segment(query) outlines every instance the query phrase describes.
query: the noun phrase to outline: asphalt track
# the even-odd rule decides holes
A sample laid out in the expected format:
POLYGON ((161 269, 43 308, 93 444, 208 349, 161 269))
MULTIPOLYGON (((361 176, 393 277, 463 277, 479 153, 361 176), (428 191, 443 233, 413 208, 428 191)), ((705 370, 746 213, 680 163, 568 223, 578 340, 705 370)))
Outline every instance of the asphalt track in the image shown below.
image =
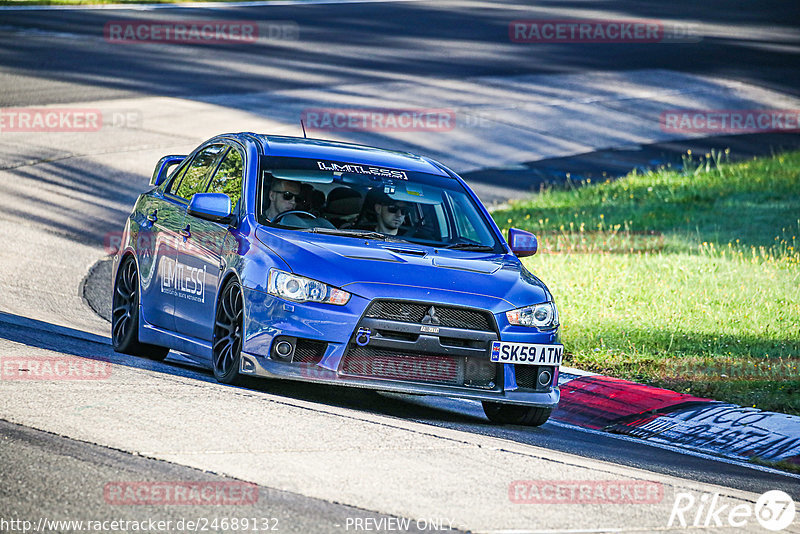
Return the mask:
POLYGON ((0 62, 3 66, 1 106, 65 103, 146 95, 161 95, 193 98, 204 95, 235 94, 357 83, 444 78, 634 70, 658 68, 694 74, 707 74, 760 85, 793 94, 800 94, 797 49, 800 12, 784 0, 767 0, 759 2, 713 0, 701 3, 628 0, 616 2, 544 2, 506 1, 501 4, 478 1, 408 2, 242 7, 200 9, 31 11, 3 11, 0 15, 4 36, 0 62), (196 46, 110 45, 103 40, 103 28, 111 20, 240 20, 296 23, 299 27, 298 40, 277 39, 256 44, 196 46), (687 25, 703 37, 699 42, 654 44, 575 44, 528 45, 509 42, 508 23, 520 19, 562 19, 566 18, 645 19, 687 25))
MULTIPOLYGON (((396 418, 411 420, 430 425, 494 437, 668 475, 689 478, 710 484, 733 487, 761 494, 780 485, 795 498, 800 498, 800 479, 782 475, 772 470, 761 471, 740 463, 725 463, 675 451, 666 450, 628 438, 606 435, 565 424, 549 422, 536 431, 523 427, 499 427, 488 422, 479 403, 466 400, 384 393, 378 397, 369 391, 303 383, 255 379, 247 383, 247 388, 280 397, 351 409, 396 418)), ((212 383, 216 381, 210 371, 199 367, 174 352, 165 363, 151 362, 113 352, 102 339, 82 339, 80 332, 67 330, 53 331, 46 325, 26 322, 22 328, 2 321, 16 322, 14 318, 0 316, 5 339, 31 346, 80 356, 88 354, 117 364, 212 383)), ((103 260, 92 273, 84 286, 95 307, 103 308, 90 293, 106 286, 109 262, 103 260)))
MULTIPOLYGON (((248 512, 281 514, 282 531, 343 531, 352 517, 451 515, 458 527, 480 531, 509 530, 650 531, 665 528, 670 501, 647 509, 579 506, 535 510, 503 503, 502 490, 514 479, 650 477, 672 488, 713 489, 748 503, 765 490, 780 489, 800 498, 798 479, 548 423, 540 429, 491 427, 475 405, 449 400, 382 395, 289 383, 257 383, 249 390, 217 386, 209 374, 174 359, 162 365, 114 354, 103 340, 108 325, 83 301, 87 290, 98 309, 106 282, 99 268, 89 280, 83 278, 103 255, 103 238, 119 227, 158 155, 189 149, 223 125, 228 129, 267 129, 272 124, 292 134, 288 119, 270 123, 272 110, 255 105, 264 93, 322 96, 356 106, 372 86, 392 102, 384 84, 446 88, 456 94, 472 79, 533 77, 538 87, 578 79, 586 92, 605 90, 586 80, 625 79, 631 73, 655 69, 659 81, 667 85, 672 72, 691 83, 698 76, 770 91, 751 100, 765 102, 778 95, 791 104, 800 93, 798 14, 783 2, 711 2, 702 6, 651 2, 527 4, 471 2, 401 2, 199 9, 0 11, 0 107, 87 104, 141 112, 145 127, 105 131, 105 136, 57 134, 0 135, 2 166, 0 286, 0 355, 59 354, 112 361, 114 379, 106 384, 0 384, 1 451, 0 518, 175 518, 223 512, 222 508, 116 507, 100 498, 103 483, 115 480, 246 480, 260 484, 260 503, 248 512), (626 45, 519 45, 507 40, 510 20, 574 18, 647 18, 692 25, 703 39, 685 43, 626 45), (297 24, 300 38, 245 45, 109 45, 102 37, 105 23, 119 19, 170 20, 253 20, 297 24), (280 413, 301 414, 319 438, 321 443, 279 425, 280 413), (438 472, 431 461, 464 469, 457 473, 438 472), (254 423, 246 434, 254 409, 273 425, 254 423), (151 121, 149 111, 160 106, 167 110, 151 121), (240 407, 243 412, 224 413, 224 407, 240 407), (195 109, 203 123, 190 120, 195 109)), ((583 138, 580 150, 518 151, 517 167, 487 171, 470 167, 476 183, 492 184, 499 172, 515 174, 502 183, 517 195, 526 194, 538 169, 551 178, 574 166, 580 151, 588 172, 600 172, 603 162, 615 169, 660 161, 650 151, 633 150, 633 157, 614 148, 603 158, 600 143, 583 138)), ((774 146, 797 146, 797 135, 774 138, 759 135, 740 141, 755 153, 768 153, 774 146)), ((706 105, 726 106, 732 95, 703 88, 706 105)), ((374 144, 404 147, 408 140, 373 134, 374 144)), ((617 109, 637 107, 647 96, 638 91, 635 100, 616 99, 617 109)), ((569 133, 589 135, 595 125, 586 123, 569 133)), ((434 91, 422 101, 438 107, 434 91)), ((492 147, 485 148, 484 161, 492 160, 492 147)), ((685 145, 665 151, 677 155, 685 145)))
MULTIPOLYGON (((3 442, 0 455, 4 473, 4 483, 0 491, 0 498, 7 507, 13 501, 13 514, 5 508, 3 516, 6 520, 13 516, 21 518, 45 518, 55 522, 68 517, 74 520, 115 521, 144 521, 145 517, 138 508, 117 506, 105 500, 103 492, 88 492, 85 481, 88 473, 101 479, 112 481, 134 480, 159 482, 182 481, 200 484, 218 485, 222 484, 237 485, 240 481, 165 462, 161 462, 31 429, 0 420, 0 438, 3 442)), ((371 512, 262 487, 255 487, 259 498, 252 504, 238 507, 213 505, 147 506, 146 523, 168 522, 175 529, 180 521, 198 521, 227 514, 242 517, 266 519, 268 524, 284 531, 307 532, 339 532, 348 520, 369 518, 376 521, 389 518, 371 512)), ((74 529, 55 527, 46 531, 69 531, 74 529)), ((9 525, 4 531, 13 531, 9 525)))

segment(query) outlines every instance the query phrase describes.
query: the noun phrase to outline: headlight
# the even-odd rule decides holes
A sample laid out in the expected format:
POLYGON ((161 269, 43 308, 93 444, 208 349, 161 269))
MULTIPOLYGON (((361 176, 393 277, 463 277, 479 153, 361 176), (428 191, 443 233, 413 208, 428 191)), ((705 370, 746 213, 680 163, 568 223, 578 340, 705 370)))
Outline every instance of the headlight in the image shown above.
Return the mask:
POLYGON ((268 293, 285 299, 300 302, 319 302, 338 305, 343 305, 347 303, 350 297, 350 293, 315 280, 274 269, 270 269, 268 283, 268 293))
POLYGON ((514 325, 532 327, 543 329, 552 329, 558 326, 558 319, 557 310, 553 301, 544 303, 520 308, 506 312, 506 316, 510 324, 514 325))

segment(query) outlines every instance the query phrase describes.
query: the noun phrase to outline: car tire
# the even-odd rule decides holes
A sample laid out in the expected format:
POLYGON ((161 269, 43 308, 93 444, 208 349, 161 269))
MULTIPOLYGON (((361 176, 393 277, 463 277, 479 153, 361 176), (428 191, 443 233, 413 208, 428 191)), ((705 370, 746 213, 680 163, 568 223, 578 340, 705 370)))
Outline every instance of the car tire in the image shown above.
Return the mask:
POLYGON ((220 294, 215 313, 214 332, 212 342, 212 360, 214 376, 219 382, 231 385, 239 385, 244 381, 239 372, 241 356, 244 311, 242 290, 238 281, 234 277, 225 284, 220 294))
POLYGON ((491 422, 499 424, 507 424, 533 426, 540 426, 548 420, 552 412, 552 408, 547 408, 533 407, 518 405, 504 404, 495 402, 483 401, 482 403, 485 414, 491 422))
POLYGON ((140 295, 138 273, 136 263, 132 257, 128 256, 121 262, 113 289, 111 327, 113 349, 117 352, 143 357, 158 361, 164 360, 169 352, 168 348, 142 343, 138 340, 140 295))

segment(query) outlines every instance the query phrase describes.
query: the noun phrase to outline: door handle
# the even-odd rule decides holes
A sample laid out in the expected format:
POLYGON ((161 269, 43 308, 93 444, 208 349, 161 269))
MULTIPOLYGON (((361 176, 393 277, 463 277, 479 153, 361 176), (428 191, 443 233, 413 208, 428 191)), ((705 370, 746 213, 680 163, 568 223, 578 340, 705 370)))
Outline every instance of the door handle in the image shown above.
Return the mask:
POLYGON ((154 210, 153 212, 147 215, 147 219, 150 223, 154 223, 157 222, 158 219, 157 214, 157 210, 154 210))
POLYGON ((184 229, 180 230, 180 235, 181 235, 186 239, 187 239, 191 237, 190 227, 188 224, 184 229))

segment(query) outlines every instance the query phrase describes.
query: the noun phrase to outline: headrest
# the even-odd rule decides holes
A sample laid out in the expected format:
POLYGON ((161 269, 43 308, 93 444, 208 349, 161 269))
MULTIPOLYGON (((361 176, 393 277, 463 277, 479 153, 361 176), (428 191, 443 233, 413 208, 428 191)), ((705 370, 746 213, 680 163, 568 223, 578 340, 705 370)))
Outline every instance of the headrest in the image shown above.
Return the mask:
POLYGON ((346 187, 337 187, 328 193, 326 209, 327 213, 335 215, 353 215, 359 212, 361 205, 361 194, 354 190, 346 187))

